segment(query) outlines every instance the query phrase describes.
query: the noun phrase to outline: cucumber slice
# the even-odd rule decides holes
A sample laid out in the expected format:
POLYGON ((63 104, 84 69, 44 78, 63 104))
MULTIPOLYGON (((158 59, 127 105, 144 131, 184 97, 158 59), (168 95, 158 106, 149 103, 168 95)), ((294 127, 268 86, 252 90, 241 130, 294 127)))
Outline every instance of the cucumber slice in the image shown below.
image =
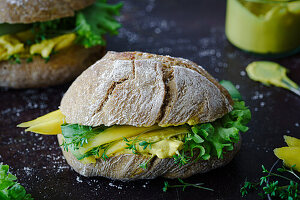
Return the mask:
POLYGON ((4 24, 0 24, 0 36, 3 35, 8 34, 12 34, 27 30, 31 28, 33 26, 30 24, 14 24, 2 23, 4 24))

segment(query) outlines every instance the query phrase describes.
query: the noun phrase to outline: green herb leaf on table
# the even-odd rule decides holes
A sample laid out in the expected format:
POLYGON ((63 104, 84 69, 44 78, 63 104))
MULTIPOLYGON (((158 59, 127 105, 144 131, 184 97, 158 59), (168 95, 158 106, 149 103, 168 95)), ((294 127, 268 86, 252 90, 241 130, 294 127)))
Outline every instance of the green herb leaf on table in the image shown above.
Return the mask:
POLYGON ((170 185, 168 181, 165 181, 164 183, 164 187, 162 189, 165 193, 170 188, 182 188, 182 192, 183 191, 188 187, 192 187, 196 188, 210 191, 214 191, 213 189, 201 186, 205 183, 198 183, 194 184, 188 183, 183 181, 182 179, 178 178, 178 181, 181 183, 177 185, 170 185))
POLYGON ((277 164, 279 159, 273 166, 269 172, 262 164, 262 173, 266 175, 260 177, 260 181, 254 182, 245 181, 244 185, 240 189, 241 194, 244 198, 248 193, 255 191, 260 191, 259 195, 262 199, 271 197, 275 197, 276 199, 293 200, 300 200, 300 178, 293 169, 294 168, 289 169, 283 166, 284 167, 277 168, 277 170, 280 174, 272 172, 273 167, 277 164), (291 177, 287 175, 293 175, 291 177))
POLYGON ((30 194, 26 194, 25 188, 15 181, 17 180, 17 177, 9 173, 9 166, 7 165, 2 165, 1 163, 0 168, 0 199, 3 200, 33 200, 33 199, 30 194))

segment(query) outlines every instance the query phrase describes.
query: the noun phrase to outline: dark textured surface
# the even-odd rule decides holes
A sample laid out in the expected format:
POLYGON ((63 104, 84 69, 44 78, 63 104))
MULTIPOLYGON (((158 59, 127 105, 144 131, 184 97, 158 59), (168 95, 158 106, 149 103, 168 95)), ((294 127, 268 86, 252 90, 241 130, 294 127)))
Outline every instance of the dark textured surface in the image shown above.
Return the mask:
MULTIPOLYGON (((20 181, 36 199, 197 199, 241 199, 239 189, 247 176, 251 181, 260 175, 261 163, 270 168, 276 159, 272 151, 275 147, 284 146, 283 134, 300 137, 300 98, 285 90, 273 87, 266 87, 249 79, 245 74, 245 66, 252 61, 261 59, 239 51, 227 42, 224 33, 225 1, 215 0, 192 0, 188 1, 180 0, 164 0, 158 1, 126 0, 121 20, 125 27, 120 30, 120 36, 108 38, 108 49, 117 51, 138 50, 183 57, 194 61, 203 66, 214 76, 219 79, 229 79, 238 86, 246 102, 250 107, 253 115, 253 119, 250 124, 250 130, 243 137, 242 149, 232 162, 226 166, 203 175, 197 175, 185 180, 189 182, 203 182, 208 187, 214 188, 215 192, 208 192, 188 187, 184 193, 179 189, 171 189, 166 193, 162 192, 163 183, 165 180, 161 178, 149 181, 144 180, 126 183, 100 178, 86 178, 78 175, 67 165, 57 144, 56 136, 44 136, 28 133, 16 127, 18 123, 29 120, 57 109, 62 96, 70 84, 44 89, 16 90, 0 89, 0 162, 11 165, 11 171, 18 176, 20 181)), ((300 76, 300 55, 287 58, 275 60, 290 69, 290 77, 299 84, 300 76)), ((248 199, 257 199, 256 196, 249 196, 248 199)), ((178 181, 171 180, 169 184, 174 184, 178 181)))

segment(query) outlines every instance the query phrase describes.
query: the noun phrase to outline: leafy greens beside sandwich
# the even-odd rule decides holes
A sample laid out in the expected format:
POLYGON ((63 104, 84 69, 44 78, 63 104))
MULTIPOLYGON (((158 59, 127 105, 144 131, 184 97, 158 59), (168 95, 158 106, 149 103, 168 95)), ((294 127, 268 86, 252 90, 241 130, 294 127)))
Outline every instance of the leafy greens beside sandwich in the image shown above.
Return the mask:
POLYGON ((184 59, 138 52, 109 52, 106 56, 89 68, 75 81, 64 96, 59 110, 55 111, 31 121, 20 124, 19 127, 27 127, 26 131, 49 135, 57 135, 68 163, 79 173, 86 176, 94 176, 99 175, 114 179, 129 180, 162 176, 170 178, 184 178, 197 173, 202 173, 226 164, 231 160, 240 147, 240 133, 248 130, 247 124, 251 118, 251 112, 245 105, 235 87, 228 81, 221 81, 223 87, 202 68, 194 63, 184 59), (91 84, 98 76, 98 82, 91 84), (88 77, 91 82, 86 83, 88 77))
POLYGON ((21 0, 19 6, 13 2, 8 0, 2 6, 6 5, 8 7, 2 17, 0 27, 0 86, 6 86, 19 88, 44 86, 58 84, 74 78, 90 65, 103 56, 104 54, 106 43, 104 35, 108 33, 113 35, 118 34, 118 29, 122 26, 116 21, 115 16, 119 16, 122 3, 111 5, 104 0, 95 0, 81 1, 77 0, 65 1, 56 1, 58 0, 36 2, 36 0, 30 1, 21 0), (37 79, 37 74, 31 77, 17 77, 25 74, 23 71, 34 72, 39 74, 37 79), (36 66, 40 69, 38 71, 34 70, 36 66), (8 76, 16 72, 17 75, 8 76), (27 14, 33 12, 31 17, 27 14), (44 82, 39 79, 45 78, 44 82), (41 69, 44 65, 46 69, 41 69), (37 10, 30 10, 34 8, 37 10))

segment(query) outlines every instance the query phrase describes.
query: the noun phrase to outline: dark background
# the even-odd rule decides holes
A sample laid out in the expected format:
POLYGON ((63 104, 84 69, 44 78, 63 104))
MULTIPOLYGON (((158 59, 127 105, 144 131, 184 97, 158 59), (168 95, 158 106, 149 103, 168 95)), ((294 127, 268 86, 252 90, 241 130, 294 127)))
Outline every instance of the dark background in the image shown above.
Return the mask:
MULTIPOLYGON (((264 164, 268 169, 277 160, 273 153, 273 149, 285 145, 282 136, 286 134, 300 138, 300 97, 280 88, 272 87, 266 87, 259 83, 251 81, 245 74, 245 66, 255 60, 261 60, 261 58, 242 52, 228 43, 224 34, 224 29, 226 2, 218 0, 159 0, 126 0, 123 11, 123 15, 120 19, 123 25, 119 35, 114 37, 108 37, 108 50, 122 51, 137 50, 183 57, 198 63, 219 80, 226 79, 236 84, 250 108, 253 116, 249 131, 243 135, 243 142, 241 150, 231 163, 224 167, 205 174, 196 175, 185 180, 194 183, 203 182, 208 187, 213 188, 215 192, 204 191, 188 187, 183 193, 180 189, 171 189, 165 193, 161 190, 166 179, 144 180, 127 183, 100 178, 86 178, 79 175, 68 166, 63 157, 55 136, 45 136, 29 133, 24 133, 24 129, 16 128, 17 123, 27 121, 57 109, 64 93, 70 84, 50 88, 21 90, 0 89, 0 161, 11 166, 11 172, 19 177, 19 181, 35 199, 197 199, 241 199, 239 190, 245 179, 256 180, 261 174, 261 165, 264 164)), ((300 85, 300 55, 274 60, 290 69, 290 77, 300 85)), ((177 180, 169 180, 169 184, 176 184, 177 180)), ((247 197, 247 199, 257 199, 256 195, 247 197)))

